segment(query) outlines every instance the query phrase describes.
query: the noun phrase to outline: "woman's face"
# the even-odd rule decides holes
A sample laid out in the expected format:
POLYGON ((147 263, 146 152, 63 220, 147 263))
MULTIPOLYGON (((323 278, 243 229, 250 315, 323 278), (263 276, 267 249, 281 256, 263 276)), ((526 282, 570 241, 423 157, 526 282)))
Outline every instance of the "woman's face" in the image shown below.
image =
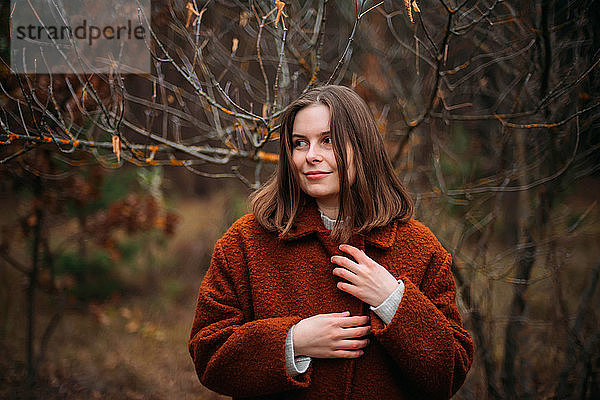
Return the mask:
MULTIPOLYGON (((314 104, 303 108, 296 115, 292 130, 292 159, 301 189, 308 195, 316 199, 320 208, 338 208, 338 199, 340 191, 338 169, 335 157, 330 131, 330 111, 328 107, 322 104, 314 104)), ((351 150, 349 147, 348 176, 351 184, 355 176, 351 150)))

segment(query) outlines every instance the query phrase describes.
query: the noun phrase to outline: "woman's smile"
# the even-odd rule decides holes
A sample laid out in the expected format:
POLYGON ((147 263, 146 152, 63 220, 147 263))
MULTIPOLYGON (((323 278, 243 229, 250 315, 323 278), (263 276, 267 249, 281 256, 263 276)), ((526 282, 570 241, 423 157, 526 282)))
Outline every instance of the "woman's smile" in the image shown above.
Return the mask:
POLYGON ((325 177, 332 173, 333 172, 317 171, 311 171, 309 172, 305 172, 304 174, 306 175, 307 179, 314 180, 320 179, 325 177))

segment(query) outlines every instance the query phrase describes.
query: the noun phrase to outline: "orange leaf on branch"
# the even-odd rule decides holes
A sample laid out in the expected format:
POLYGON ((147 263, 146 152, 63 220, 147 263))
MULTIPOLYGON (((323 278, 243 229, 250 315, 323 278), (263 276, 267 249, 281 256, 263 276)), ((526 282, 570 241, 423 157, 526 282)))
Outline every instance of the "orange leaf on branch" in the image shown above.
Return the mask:
POLYGON ((275 23, 275 27, 277 28, 279 20, 281 19, 282 20, 282 24, 285 29, 285 23, 282 17, 287 17, 287 16, 283 10, 286 4, 285 2, 277 0, 275 0, 275 4, 277 11, 277 13, 275 23))
POLYGON ((190 2, 189 1, 186 5, 188 12, 186 23, 186 28, 189 27, 192 17, 195 16, 195 18, 192 24, 192 26, 196 26, 201 20, 203 14, 206 10, 206 8, 203 8, 199 13, 197 10, 195 6, 195 5, 190 2))
POLYGON ((118 162, 120 162, 121 146, 121 142, 120 138, 117 135, 113 135, 112 138, 112 150, 113 152, 117 157, 118 162))
POLYGON ((414 23, 413 12, 413 11, 419 13, 421 12, 416 0, 408 0, 404 0, 404 4, 408 14, 409 19, 411 23, 414 23))

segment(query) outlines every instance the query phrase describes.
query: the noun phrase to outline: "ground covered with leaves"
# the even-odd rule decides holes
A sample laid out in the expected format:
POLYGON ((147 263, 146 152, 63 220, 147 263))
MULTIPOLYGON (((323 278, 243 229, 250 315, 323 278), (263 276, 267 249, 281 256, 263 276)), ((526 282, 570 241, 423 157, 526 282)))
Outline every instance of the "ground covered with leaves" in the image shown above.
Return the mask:
POLYGON ((231 194, 219 193, 206 198, 180 201, 175 208, 180 218, 174 236, 164 241, 152 241, 145 236, 132 238, 140 247, 133 260, 125 257, 120 261, 114 261, 120 268, 115 273, 119 280, 118 290, 113 291, 106 300, 83 302, 73 292, 65 298, 66 304, 55 330, 41 350, 41 336, 57 307, 53 298, 42 293, 38 294, 36 304, 36 352, 44 354, 38 365, 36 380, 27 380, 26 353, 25 282, 18 272, 2 266, 2 298, 6 301, 2 315, 2 335, 0 341, 0 399, 104 399, 108 398, 131 399, 217 399, 223 397, 209 391, 198 382, 187 347, 198 288, 210 258, 214 242, 243 207, 232 203, 231 194))

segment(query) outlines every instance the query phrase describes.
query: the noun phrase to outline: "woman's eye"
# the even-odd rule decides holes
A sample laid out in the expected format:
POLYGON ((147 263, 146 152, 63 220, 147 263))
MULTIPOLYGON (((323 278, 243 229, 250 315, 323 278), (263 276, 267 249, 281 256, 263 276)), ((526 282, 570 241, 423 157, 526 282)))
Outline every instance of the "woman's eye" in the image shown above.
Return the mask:
POLYGON ((328 144, 332 144, 332 140, 331 137, 328 136, 324 138, 323 141, 324 143, 328 144))
POLYGON ((306 143, 306 141, 304 140, 298 140, 294 141, 294 147, 301 147, 305 145, 306 143))

